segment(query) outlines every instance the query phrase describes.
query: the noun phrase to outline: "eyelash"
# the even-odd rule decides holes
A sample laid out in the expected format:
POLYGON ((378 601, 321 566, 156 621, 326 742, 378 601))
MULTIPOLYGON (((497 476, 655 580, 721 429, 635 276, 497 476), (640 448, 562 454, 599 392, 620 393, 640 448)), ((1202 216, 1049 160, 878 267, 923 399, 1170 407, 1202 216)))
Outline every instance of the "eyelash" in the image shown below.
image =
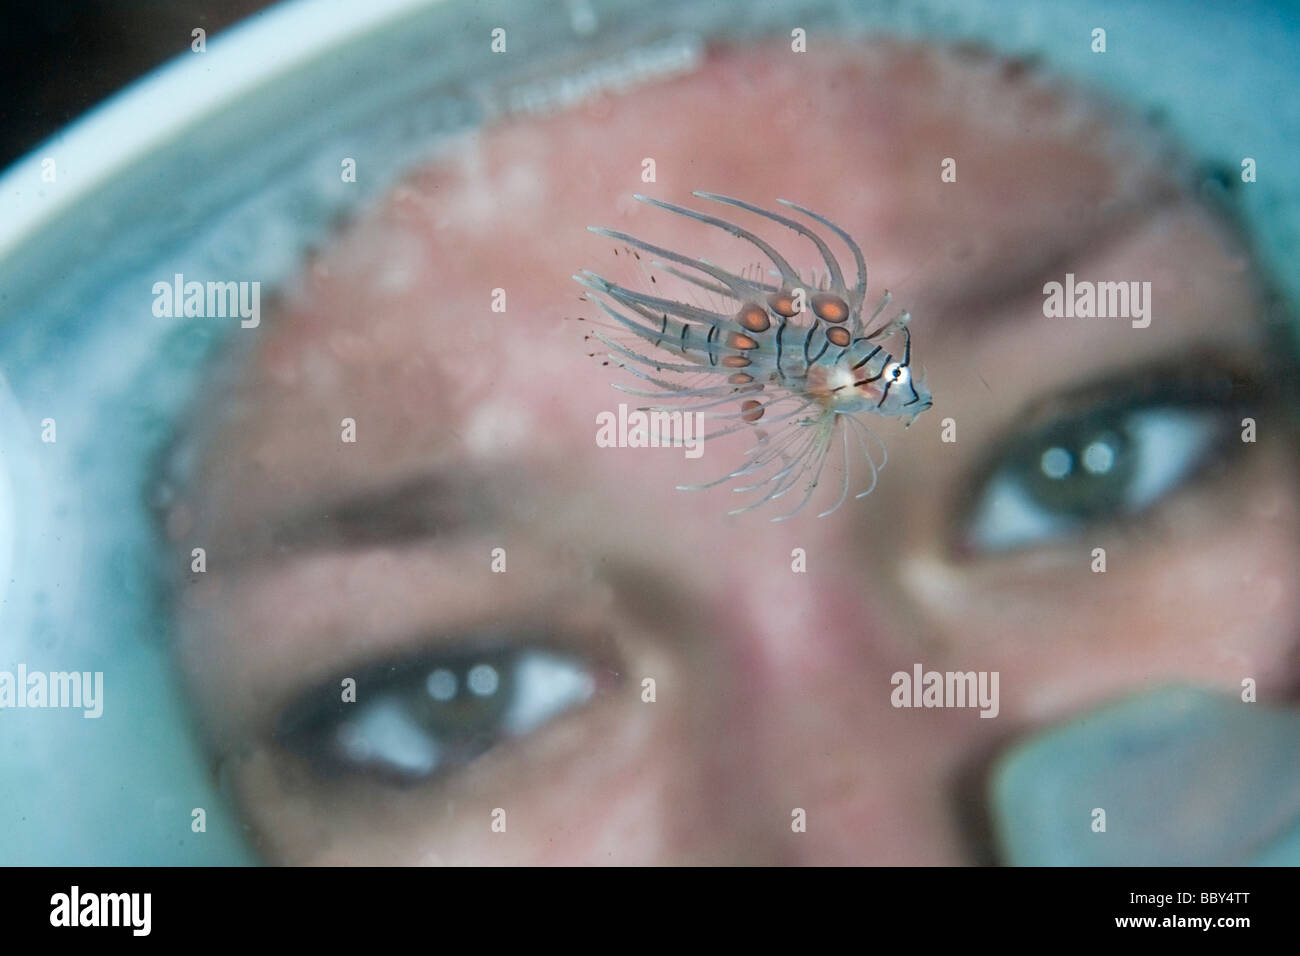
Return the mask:
POLYGON ((596 691, 596 674, 573 655, 534 645, 513 647, 461 648, 435 657, 369 668, 356 678, 355 703, 343 700, 342 678, 309 691, 282 712, 272 737, 286 751, 306 759, 320 777, 332 779, 356 774, 399 784, 417 784, 464 766, 505 740, 526 737, 557 717, 587 702, 596 691))
POLYGON ((975 554, 993 554, 1049 545, 1079 533, 1083 528, 1145 513, 1204 470, 1220 454, 1239 452, 1232 438, 1245 407, 1240 398, 1251 386, 1241 380, 1222 381, 1217 392, 1205 378, 1194 382, 1181 372, 1166 374, 1136 372, 1128 377, 1160 384, 1129 388, 1129 394, 1093 402, 1081 412, 1067 412, 1022 438, 1014 438, 985 470, 964 526, 963 550, 975 554), (1043 499, 1055 486, 1065 494, 1055 510, 1043 499), (1119 488, 1104 485, 1115 476, 1123 482, 1119 488))

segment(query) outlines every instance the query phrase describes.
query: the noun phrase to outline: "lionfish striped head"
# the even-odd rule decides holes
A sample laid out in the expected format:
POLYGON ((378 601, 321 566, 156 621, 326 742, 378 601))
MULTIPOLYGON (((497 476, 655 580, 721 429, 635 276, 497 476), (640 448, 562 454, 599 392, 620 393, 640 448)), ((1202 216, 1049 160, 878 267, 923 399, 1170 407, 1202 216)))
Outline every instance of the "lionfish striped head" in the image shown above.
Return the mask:
POLYGON ((707 484, 677 487, 696 490, 738 481, 734 491, 754 494, 756 499, 730 513, 746 512, 793 494, 796 507, 772 520, 794 517, 814 498, 827 462, 840 462, 839 497, 820 517, 835 512, 849 496, 854 471, 867 471, 858 499, 871 493, 887 457, 884 446, 866 424, 867 415, 906 418, 908 424, 933 404, 922 375, 914 366, 908 311, 879 322, 892 298, 887 291, 866 315, 867 271, 864 254, 849 234, 824 216, 786 200, 777 201, 809 222, 714 193, 694 192, 697 197, 740 209, 792 230, 815 247, 825 268, 805 279, 775 247, 755 233, 725 219, 639 195, 638 200, 725 231, 758 249, 770 267, 734 272, 613 230, 590 226, 592 231, 621 243, 644 266, 678 280, 686 291, 678 299, 616 284, 587 269, 574 277, 612 321, 591 335, 609 349, 608 358, 640 380, 636 385, 614 385, 625 392, 658 400, 644 411, 697 412, 720 423, 705 439, 749 429, 756 440, 739 468, 707 484), (848 287, 841 265, 824 237, 808 223, 825 227, 850 250, 855 266, 854 285, 848 287))

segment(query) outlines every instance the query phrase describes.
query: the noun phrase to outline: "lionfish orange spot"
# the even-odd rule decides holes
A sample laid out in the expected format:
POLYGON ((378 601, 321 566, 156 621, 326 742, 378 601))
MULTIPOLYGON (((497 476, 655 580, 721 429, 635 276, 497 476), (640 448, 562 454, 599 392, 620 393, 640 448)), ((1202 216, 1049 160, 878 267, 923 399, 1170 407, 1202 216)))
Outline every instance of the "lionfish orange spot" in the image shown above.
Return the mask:
POLYGON ((820 318, 831 323, 841 323, 847 320, 849 313, 848 304, 838 296, 830 293, 819 293, 812 296, 811 305, 814 313, 820 318))
POLYGON ((788 519, 801 511, 821 488, 838 488, 837 498, 819 516, 831 515, 847 501, 860 462, 867 468, 857 499, 871 494, 888 454, 866 421, 871 416, 913 419, 933 404, 920 375, 913 374, 910 314, 904 311, 875 324, 891 301, 887 291, 869 312, 866 308, 867 270, 864 255, 849 233, 822 215, 784 199, 777 202, 801 219, 719 194, 695 192, 699 198, 745 211, 771 230, 773 224, 792 231, 804 242, 799 254, 821 260, 800 270, 770 241, 749 228, 697 210, 641 196, 637 200, 724 231, 758 250, 771 266, 734 270, 609 229, 592 227, 592 231, 623 244, 643 269, 652 268, 682 284, 675 298, 664 291, 669 281, 635 290, 585 270, 575 276, 611 320, 595 336, 610 350, 607 356, 636 379, 620 390, 657 400, 648 410, 696 412, 718 426, 701 437, 706 440, 748 430, 753 440, 740 465, 713 481, 680 488, 703 489, 731 483, 734 491, 756 497, 730 514, 751 511, 788 495, 795 507, 772 520, 788 519), (851 287, 826 237, 816 227, 823 228, 850 252, 855 270, 851 287), (839 485, 821 482, 827 464, 840 470, 839 485), (810 316, 798 308, 804 289, 813 289, 810 316), (765 402, 739 396, 762 391, 765 402))
POLYGON ((751 303, 747 303, 736 313, 736 322, 749 332, 761 333, 767 331, 771 325, 771 321, 766 310, 761 306, 751 303))
POLYGON ((799 312, 792 293, 785 291, 771 294, 767 299, 772 310, 779 315, 788 318, 794 317, 799 312))

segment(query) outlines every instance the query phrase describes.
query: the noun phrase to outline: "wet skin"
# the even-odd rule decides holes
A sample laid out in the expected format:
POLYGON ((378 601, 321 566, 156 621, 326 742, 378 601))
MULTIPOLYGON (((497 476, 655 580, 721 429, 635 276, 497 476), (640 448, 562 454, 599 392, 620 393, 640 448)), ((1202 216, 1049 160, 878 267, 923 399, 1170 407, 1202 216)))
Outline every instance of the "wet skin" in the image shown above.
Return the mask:
MULTIPOLYGON (((990 459, 1065 393, 1098 381, 1143 382, 1163 363, 1212 371, 1220 361, 1267 380, 1259 285, 1241 243, 1177 184, 1176 167, 1109 116, 1047 82, 981 57, 881 45, 811 57, 770 49, 713 49, 702 71, 549 118, 510 122, 465 138, 451 159, 427 167, 327 244, 256 335, 234 381, 201 409, 202 465, 166 522, 178 556, 205 546, 209 569, 181 584, 179 658, 214 753, 267 860, 315 863, 970 863, 990 859, 980 835, 979 768, 1008 741, 1107 700, 1177 679, 1236 693, 1244 676, 1275 697, 1294 687, 1299 547, 1292 458, 1279 416, 1261 403, 1258 443, 1230 445, 1149 509, 995 554, 971 545, 965 523, 990 459), (769 511, 727 519, 740 495, 674 490, 730 471, 753 439, 741 435, 710 442, 697 462, 675 449, 598 449, 595 416, 625 400, 573 317, 593 314, 569 276, 578 269, 613 270, 612 244, 584 228, 603 224, 738 270, 756 258, 722 233, 630 200, 636 191, 705 209, 691 189, 716 190, 770 207, 783 196, 830 215, 865 247, 872 301, 886 287, 913 313, 912 340, 936 404, 910 428, 879 424, 891 458, 873 495, 819 521, 812 512, 772 525, 769 511), (305 692, 338 695, 338 678, 371 665, 468 647, 485 637, 560 649, 596 679, 588 702, 425 783, 400 785, 359 774, 330 777, 271 738, 277 717, 305 692), (928 669, 1000 672, 1000 714, 892 708, 890 675, 919 661, 928 669), (1044 318, 1042 285, 1069 272, 1082 279, 1151 281, 1154 321, 1044 318), (957 159, 957 183, 940 182, 943 158, 957 159), (357 442, 340 441, 341 419, 356 419, 357 442), (492 289, 507 289, 507 312, 491 312, 492 289), (656 159, 657 182, 641 182, 642 158, 656 159), (807 811, 807 833, 791 832, 792 809, 807 811), (507 573, 491 572, 491 550, 506 550, 507 573), (491 831, 493 809, 508 812, 506 833, 491 831), (792 572, 793 548, 805 549, 807 573, 792 572), (1096 547, 1106 548, 1107 572, 1091 571, 1096 547), (945 418, 956 421, 956 442, 940 440, 945 418), (656 680, 656 702, 642 702, 645 677, 656 680)), ((791 233, 764 231, 800 269, 820 264, 815 249, 791 233)))

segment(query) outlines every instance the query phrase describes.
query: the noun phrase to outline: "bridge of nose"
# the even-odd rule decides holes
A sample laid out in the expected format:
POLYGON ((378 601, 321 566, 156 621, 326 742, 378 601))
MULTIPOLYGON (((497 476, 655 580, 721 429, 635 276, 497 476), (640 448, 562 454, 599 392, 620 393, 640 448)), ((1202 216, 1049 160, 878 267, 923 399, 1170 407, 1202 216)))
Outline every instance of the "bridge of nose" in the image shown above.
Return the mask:
POLYGON ((835 542, 835 532, 813 531, 828 521, 792 528, 783 526, 761 547, 771 561, 749 561, 723 582, 713 608, 720 622, 711 666, 727 671, 715 681, 715 725, 694 736, 705 748, 696 758, 715 772, 707 776, 726 793, 713 792, 745 820, 733 829, 749 843, 746 852, 771 862, 970 863, 961 817, 953 811, 953 790, 976 738, 992 724, 967 711, 901 710, 891 704, 891 677, 907 652, 885 603, 835 542), (802 590, 802 599, 790 600, 792 583, 802 590), (800 809, 807 827, 794 830, 800 809))

